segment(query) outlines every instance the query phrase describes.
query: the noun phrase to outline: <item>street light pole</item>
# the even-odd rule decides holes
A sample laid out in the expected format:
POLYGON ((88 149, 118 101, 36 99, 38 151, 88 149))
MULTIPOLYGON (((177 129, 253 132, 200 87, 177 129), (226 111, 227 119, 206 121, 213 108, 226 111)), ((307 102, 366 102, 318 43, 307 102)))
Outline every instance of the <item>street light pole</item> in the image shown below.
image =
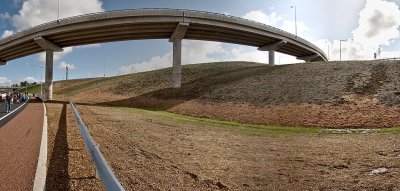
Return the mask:
POLYGON ((341 42, 343 41, 344 42, 349 40, 353 41, 353 38, 351 38, 347 40, 340 40, 340 62, 341 60, 341 42))
MULTIPOLYGON (((43 90, 42 86, 43 82, 42 77, 43 77, 43 73, 41 70, 40 74, 41 72, 41 82, 40 80, 41 90, 41 95, 43 95, 43 91, 42 90, 43 90)), ((45 67, 39 67, 43 69, 45 67)))
MULTIPOLYGON (((40 70, 41 78, 40 82, 41 90, 40 94, 43 95, 43 86, 42 88, 43 84, 43 75, 44 71, 45 70, 41 71, 40 70)), ((26 64, 29 65, 30 65, 30 66, 42 69, 44 69, 44 67, 42 66, 31 65, 28 63, 26 64)))
POLYGON ((329 62, 330 52, 330 47, 328 42, 328 60, 329 62))
POLYGON ((295 34, 297 38, 297 13, 296 6, 291 6, 291 8, 294 8, 295 12, 295 34))
POLYGON ((341 45, 342 41, 345 42, 343 41, 347 41, 346 40, 340 40, 340 62, 341 60, 341 48, 342 46, 341 45))
POLYGON ((60 0, 58 0, 58 9, 57 18, 57 22, 61 21, 60 20, 60 0))
POLYGON ((66 80, 68 80, 68 64, 66 67, 66 80))

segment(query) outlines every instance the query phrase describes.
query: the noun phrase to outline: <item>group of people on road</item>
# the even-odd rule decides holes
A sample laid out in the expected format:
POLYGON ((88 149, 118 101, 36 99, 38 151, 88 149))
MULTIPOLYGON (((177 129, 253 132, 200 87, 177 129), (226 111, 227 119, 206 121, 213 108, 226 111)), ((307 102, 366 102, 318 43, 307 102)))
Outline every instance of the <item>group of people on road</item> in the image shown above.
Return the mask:
POLYGON ((25 94, 22 95, 18 92, 10 93, 12 92, 8 92, 4 94, 1 94, 0 99, 0 101, 1 103, 3 99, 6 105, 6 113, 12 112, 11 111, 11 104, 15 103, 21 103, 25 102, 26 99, 27 101, 27 95, 25 94))

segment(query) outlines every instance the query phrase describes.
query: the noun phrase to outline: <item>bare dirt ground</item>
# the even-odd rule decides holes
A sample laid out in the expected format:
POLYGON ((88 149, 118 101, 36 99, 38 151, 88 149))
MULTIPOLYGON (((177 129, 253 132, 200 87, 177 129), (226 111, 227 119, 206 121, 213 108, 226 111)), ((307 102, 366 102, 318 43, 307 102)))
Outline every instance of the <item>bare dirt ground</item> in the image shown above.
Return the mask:
POLYGON ((245 127, 237 127, 225 125, 215 125, 184 120, 157 112, 133 110, 129 109, 79 105, 78 108, 92 135, 124 186, 128 190, 279 190, 400 190, 400 142, 398 134, 373 133, 362 134, 296 133, 266 133, 260 129, 249 129, 245 127), (389 169, 386 173, 378 174, 371 174, 372 170, 382 167, 389 169))
POLYGON ((67 102, 47 102, 46 105, 48 117, 48 153, 46 186, 46 190, 105 190, 100 180, 95 178, 95 170, 90 159, 85 150, 84 143, 77 126, 70 107, 67 102))
MULTIPOLYGON (((172 89, 170 83, 171 69, 166 69, 122 76, 63 83, 55 85, 55 99, 60 100, 73 99, 78 102, 78 109, 91 134, 122 183, 127 190, 400 190, 400 130, 395 129, 390 133, 379 133, 375 132, 340 134, 349 130, 316 132, 314 127, 301 133, 290 128, 250 126, 219 122, 214 123, 185 117, 178 117, 165 111, 186 115, 258 124, 339 128, 373 128, 394 127, 400 125, 400 71, 399 62, 380 61, 334 62, 310 63, 271 67, 255 63, 230 62, 183 66, 183 83, 181 89, 172 89), (149 109, 154 111, 130 109, 124 107, 133 107, 149 109), (381 173, 371 173, 380 168, 388 169, 381 173)), ((49 187, 61 190, 102 190, 101 183, 93 177, 90 162, 85 153, 83 144, 69 108, 61 101, 47 104, 49 108, 51 128, 49 153, 52 153, 49 169, 53 169, 49 187)))
POLYGON ((276 66, 272 67, 261 64, 237 62, 221 63, 212 63, 184 66, 182 71, 183 79, 182 87, 178 89, 171 88, 170 80, 171 70, 167 69, 102 79, 98 79, 85 82, 81 81, 74 86, 72 81, 64 86, 60 84, 55 89, 57 98, 62 99, 71 98, 81 103, 97 104, 117 106, 125 106, 163 110, 187 115, 237 121, 246 123, 299 126, 313 126, 333 128, 374 128, 391 127, 400 125, 400 72, 399 61, 353 61, 351 62, 326 62, 276 66))
POLYGON ((345 105, 326 105, 304 104, 291 104, 268 107, 257 107, 246 104, 222 103, 205 103, 194 101, 188 101, 170 109, 166 110, 168 111, 186 115, 242 122, 244 123, 277 125, 288 126, 303 126, 314 127, 337 128, 375 128, 394 127, 400 124, 400 109, 393 107, 372 104, 355 106, 351 104, 345 105))

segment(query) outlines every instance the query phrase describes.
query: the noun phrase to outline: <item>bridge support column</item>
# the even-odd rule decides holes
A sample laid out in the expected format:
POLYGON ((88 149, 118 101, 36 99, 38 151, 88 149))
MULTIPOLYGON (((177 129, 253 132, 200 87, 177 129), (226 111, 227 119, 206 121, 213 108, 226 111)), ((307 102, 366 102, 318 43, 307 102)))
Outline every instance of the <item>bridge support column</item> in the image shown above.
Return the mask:
POLYGON ((172 87, 175 88, 180 88, 181 86, 181 68, 182 70, 181 63, 181 44, 182 40, 180 39, 177 39, 173 40, 173 64, 172 83, 172 87))
POLYGON ((35 37, 34 40, 46 53, 46 59, 45 78, 45 95, 46 99, 50 100, 52 99, 53 91, 53 57, 54 51, 58 52, 63 51, 63 49, 57 45, 43 37, 35 37))
POLYGON ((275 51, 274 50, 270 50, 269 53, 269 65, 273 66, 274 64, 275 66, 275 51))
POLYGON ((279 50, 279 49, 287 44, 287 41, 285 40, 280 40, 270 44, 268 44, 264 46, 258 48, 258 50, 263 51, 269 51, 269 65, 271 66, 275 65, 275 51, 279 50))
POLYGON ((50 100, 52 99, 53 91, 53 56, 54 52, 51 50, 46 50, 46 60, 45 77, 45 93, 46 99, 50 100))
POLYGON ((181 68, 182 70, 181 63, 181 44, 182 40, 184 37, 189 26, 189 23, 179 23, 170 37, 169 42, 173 42, 173 64, 172 83, 172 87, 175 88, 180 88, 181 86, 181 68))

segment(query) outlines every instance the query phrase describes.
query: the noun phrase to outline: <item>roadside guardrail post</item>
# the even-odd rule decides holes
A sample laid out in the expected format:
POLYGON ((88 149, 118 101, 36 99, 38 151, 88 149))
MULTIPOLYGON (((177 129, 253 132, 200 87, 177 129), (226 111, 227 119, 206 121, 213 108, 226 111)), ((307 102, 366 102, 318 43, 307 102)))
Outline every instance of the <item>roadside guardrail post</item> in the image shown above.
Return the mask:
POLYGON ((99 147, 93 140, 87 128, 80 117, 79 114, 76 109, 76 103, 71 100, 69 100, 75 120, 77 123, 80 130, 82 136, 84 140, 86 149, 90 156, 92 161, 95 166, 95 174, 96 178, 100 177, 103 183, 107 190, 116 191, 125 191, 125 190, 115 176, 107 162, 101 153, 99 149, 99 147))

